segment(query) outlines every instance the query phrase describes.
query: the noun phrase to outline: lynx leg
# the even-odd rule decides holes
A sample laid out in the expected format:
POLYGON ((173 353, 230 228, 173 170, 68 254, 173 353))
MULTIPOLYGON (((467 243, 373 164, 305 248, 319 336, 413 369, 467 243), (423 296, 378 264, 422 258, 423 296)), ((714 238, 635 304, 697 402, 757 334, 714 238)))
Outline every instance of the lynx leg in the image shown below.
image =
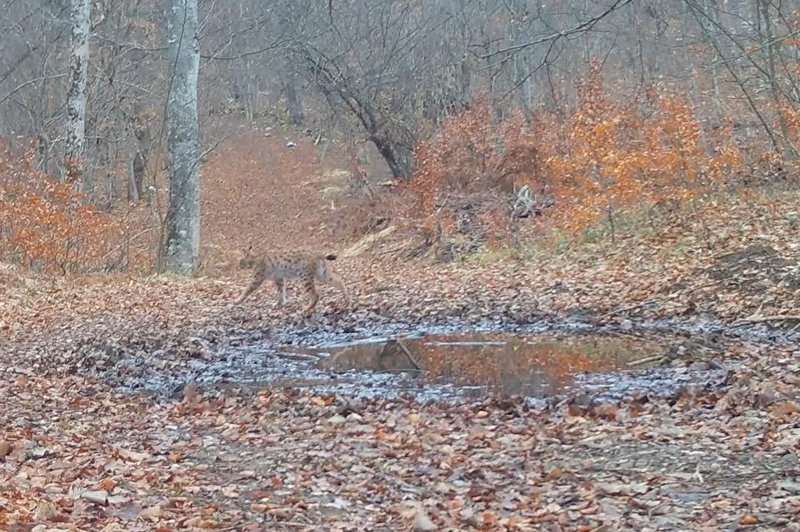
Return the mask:
POLYGON ((317 293, 313 275, 304 280, 306 281, 304 282, 307 291, 311 297, 311 302, 309 306, 304 313, 308 318, 312 315, 315 307, 319 300, 319 294, 317 293))
POLYGON ((327 284, 329 284, 340 290, 342 292, 346 302, 347 308, 351 308, 352 301, 347 289, 346 285, 342 279, 336 273, 332 272, 328 272, 328 277, 326 280, 327 284))
POLYGON ((246 290, 242 295, 236 302, 237 305, 242 303, 248 296, 258 289, 263 282, 264 279, 263 276, 256 274, 253 279, 251 283, 246 290))
POLYGON ((279 307, 283 307, 286 302, 286 291, 285 280, 282 278, 276 278, 274 280, 276 287, 278 291, 278 303, 279 307))

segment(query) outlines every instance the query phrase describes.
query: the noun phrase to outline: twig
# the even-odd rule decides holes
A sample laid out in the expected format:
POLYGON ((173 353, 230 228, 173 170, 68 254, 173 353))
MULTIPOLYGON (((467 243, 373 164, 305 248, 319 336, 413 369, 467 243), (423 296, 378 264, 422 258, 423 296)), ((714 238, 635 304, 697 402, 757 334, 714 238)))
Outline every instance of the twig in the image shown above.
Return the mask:
POLYGON ((598 319, 608 318, 614 316, 628 312, 632 310, 636 310, 656 302, 661 298, 656 298, 630 305, 626 307, 621 308, 612 310, 598 317, 598 319))
POLYGON ((0 98, 0 104, 4 103, 4 102, 15 95, 18 92, 24 88, 33 84, 43 81, 60 78, 67 77, 67 74, 56 74, 52 75, 49 75, 29 80, 21 84, 8 93, 4 97, 0 98))
POLYGON ((281 352, 280 352, 274 354, 277 356, 283 358, 302 360, 306 360, 319 361, 322 359, 327 357, 320 355, 308 353, 281 352))
POLYGON ((694 476, 698 481, 700 484, 704 484, 704 478, 701 472, 700 471, 700 462, 698 462, 695 469, 694 476))
POLYGON ((246 524, 245 522, 243 522, 227 527, 216 530, 218 530, 222 532, 237 530, 246 524))
POLYGON ((398 338, 395 340, 397 344, 403 351, 409 359, 412 364, 413 364, 417 371, 422 371, 421 367, 409 350, 404 344, 401 339, 398 338))
POLYGON ((622 8, 629 4, 633 0, 617 0, 614 4, 598 15, 585 21, 570 29, 559 31, 538 39, 523 43, 511 46, 480 56, 481 59, 488 59, 499 54, 519 52, 517 51, 546 42, 551 41, 555 41, 560 39, 592 28, 601 20, 613 12, 622 8))
POLYGON ((132 236, 126 237, 125 242, 120 243, 115 246, 111 251, 107 253, 101 258, 101 262, 105 261, 108 258, 115 253, 126 244, 128 244, 133 240, 144 234, 149 232, 153 230, 153 227, 149 227, 132 236))
POLYGON ((651 362, 660 361, 666 358, 662 355, 657 355, 648 357, 629 362, 627 365, 630 367, 637 367, 651 362))
POLYGON ((224 135, 209 145, 209 147, 205 150, 197 157, 197 161, 199 161, 215 150, 223 143, 234 136, 240 132, 238 130, 231 133, 224 135))
POLYGON ((404 247, 406 246, 398 246, 400 247, 396 247, 389 250, 378 252, 380 253, 376 254, 380 256, 394 253, 401 251, 406 248, 404 247))
POLYGON ((731 328, 754 323, 761 323, 775 321, 800 321, 800 314, 790 314, 788 315, 758 316, 754 316, 746 318, 743 318, 731 325, 731 328))
POLYGON ((427 343, 424 345, 436 347, 449 346, 504 346, 508 343, 504 341, 432 341, 427 343))
MULTIPOLYGON (((598 319, 601 319, 610 317, 641 308, 658 302, 672 295, 672 293, 661 296, 652 298, 648 300, 617 309, 612 310, 598 317, 598 319)), ((715 282, 707 283, 701 285, 693 288, 694 292, 717 285, 716 280, 715 282)))

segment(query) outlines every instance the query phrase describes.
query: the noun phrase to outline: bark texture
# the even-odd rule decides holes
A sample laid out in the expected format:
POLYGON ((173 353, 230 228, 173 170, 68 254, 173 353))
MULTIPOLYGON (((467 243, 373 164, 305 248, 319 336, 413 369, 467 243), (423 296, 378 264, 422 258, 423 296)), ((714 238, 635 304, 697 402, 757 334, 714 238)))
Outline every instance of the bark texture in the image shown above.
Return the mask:
POLYGON ((71 47, 69 71, 67 101, 65 167, 63 177, 66 181, 82 185, 86 188, 89 184, 83 176, 85 135, 86 101, 86 93, 89 59, 89 41, 91 10, 91 0, 71 0, 71 47))
POLYGON ((174 73, 168 98, 168 139, 170 171, 169 207, 166 222, 166 234, 163 257, 165 270, 184 275, 190 275, 196 271, 199 261, 200 224, 199 195, 197 90, 199 69, 199 48, 197 30, 197 0, 173 0, 169 20, 169 29, 171 57, 174 62, 174 73))

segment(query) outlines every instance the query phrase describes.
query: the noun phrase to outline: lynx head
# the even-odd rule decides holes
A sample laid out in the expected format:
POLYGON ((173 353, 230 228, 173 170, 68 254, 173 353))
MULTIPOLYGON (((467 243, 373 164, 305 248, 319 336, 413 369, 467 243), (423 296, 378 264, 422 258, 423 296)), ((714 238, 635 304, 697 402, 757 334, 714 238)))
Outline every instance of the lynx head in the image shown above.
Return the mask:
POLYGON ((245 252, 243 256, 239 259, 239 265, 240 269, 249 269, 254 267, 256 263, 256 258, 251 254, 252 246, 250 246, 245 252))

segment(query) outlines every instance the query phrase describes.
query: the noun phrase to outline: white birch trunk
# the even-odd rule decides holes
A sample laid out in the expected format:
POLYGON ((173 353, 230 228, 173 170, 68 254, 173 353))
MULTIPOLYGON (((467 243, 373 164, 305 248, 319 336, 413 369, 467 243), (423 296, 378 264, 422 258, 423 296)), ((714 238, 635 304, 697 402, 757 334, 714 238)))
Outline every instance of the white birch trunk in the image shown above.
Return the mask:
POLYGON ((91 0, 71 0, 71 48, 68 84, 66 130, 65 169, 63 175, 64 179, 70 182, 78 182, 82 177, 84 164, 83 160, 85 139, 86 93, 89 59, 89 41, 91 10, 91 0))
POLYGON ((166 236, 163 255, 164 265, 168 271, 188 276, 195 272, 198 265, 200 229, 199 193, 197 97, 199 66, 199 47, 197 29, 197 0, 173 0, 169 20, 170 57, 174 64, 175 70, 168 97, 168 142, 170 169, 169 205, 166 222, 166 236))

